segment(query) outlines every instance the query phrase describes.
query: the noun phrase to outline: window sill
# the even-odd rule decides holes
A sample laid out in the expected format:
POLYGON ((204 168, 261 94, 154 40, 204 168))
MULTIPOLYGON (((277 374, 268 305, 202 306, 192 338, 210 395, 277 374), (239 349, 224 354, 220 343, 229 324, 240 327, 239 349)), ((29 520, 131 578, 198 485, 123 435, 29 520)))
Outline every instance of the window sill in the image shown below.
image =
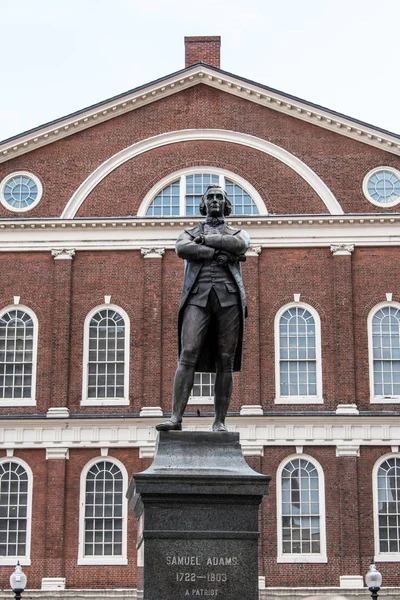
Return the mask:
POLYGON ((370 402, 372 404, 399 404, 400 402, 400 396, 378 396, 370 398, 370 402))
POLYGON ((277 563, 301 563, 305 564, 318 563, 328 563, 327 556, 323 555, 310 555, 300 554, 298 555, 282 555, 277 557, 277 563))
POLYGON ((31 559, 29 558, 25 558, 18 556, 14 557, 0 557, 0 566, 6 566, 10 565, 15 567, 17 561, 19 561, 22 567, 23 566, 30 566, 31 564, 31 559))
POLYGON ((302 396, 292 396, 290 397, 279 397, 275 398, 274 403, 277 404, 308 404, 306 405, 315 404, 323 404, 325 400, 321 397, 317 397, 313 396, 312 397, 302 396))
POLYGON ((120 557, 89 557, 87 558, 78 558, 77 563, 79 565, 128 565, 128 559, 120 557))
POLYGON ((0 407, 4 406, 5 407, 11 407, 30 406, 36 406, 36 401, 33 399, 0 399, 0 407))
POLYGON ((188 405, 213 405, 214 403, 214 398, 212 397, 191 397, 193 396, 189 397, 188 405))
POLYGON ((399 562, 400 560, 400 553, 388 553, 386 554, 379 554, 374 556, 374 562, 399 562))
POLYGON ((81 406, 124 406, 129 405, 129 399, 119 398, 113 399, 107 398, 105 399, 83 399, 81 402, 81 406))

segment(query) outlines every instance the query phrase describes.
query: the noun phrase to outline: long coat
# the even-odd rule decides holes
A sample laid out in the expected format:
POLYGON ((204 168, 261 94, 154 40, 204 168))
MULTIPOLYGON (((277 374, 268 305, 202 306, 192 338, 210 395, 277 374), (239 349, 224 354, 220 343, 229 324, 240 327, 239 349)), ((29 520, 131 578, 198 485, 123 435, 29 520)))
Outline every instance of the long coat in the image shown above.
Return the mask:
MULTIPOLYGON (((184 280, 179 309, 178 322, 178 340, 179 356, 181 352, 181 332, 186 302, 203 264, 203 261, 212 259, 214 255, 214 249, 208 246, 194 243, 194 238, 203 233, 203 224, 199 224, 194 227, 183 231, 179 236, 176 243, 176 253, 185 260, 184 280)), ((241 313, 241 322, 238 341, 234 361, 234 371, 240 371, 244 328, 244 320, 247 314, 245 290, 242 279, 240 262, 227 264, 237 284, 240 295, 241 313)), ((216 372, 216 344, 215 333, 210 327, 196 367, 196 372, 216 372)), ((235 236, 234 244, 237 248, 237 254, 244 254, 249 247, 250 239, 245 231, 233 229, 226 225, 222 234, 235 236)))

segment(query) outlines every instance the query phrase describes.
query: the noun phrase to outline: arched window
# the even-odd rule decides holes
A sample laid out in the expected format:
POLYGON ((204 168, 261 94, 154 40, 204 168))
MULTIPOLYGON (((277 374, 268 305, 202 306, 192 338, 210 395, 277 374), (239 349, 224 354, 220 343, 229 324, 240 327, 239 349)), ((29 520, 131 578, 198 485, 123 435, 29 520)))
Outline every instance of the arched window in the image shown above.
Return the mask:
POLYGON ((101 405, 114 404, 129 404, 128 386, 129 380, 129 320, 127 314, 121 308, 111 305, 104 305, 91 311, 85 321, 84 350, 83 404, 101 405))
POLYGON ((29 405, 35 405, 36 360, 37 346, 37 319, 33 312, 25 307, 19 305, 8 307, 0 313, 0 406, 29 405))
POLYGON ((285 459, 278 469, 277 478, 278 548, 278 562, 326 562, 325 513, 323 472, 319 464, 308 456, 302 455, 285 459))
POLYGON ((127 502, 125 496, 127 489, 127 475, 124 467, 117 459, 96 459, 88 464, 82 473, 81 482, 81 508, 80 531, 80 544, 78 564, 127 564, 126 544, 127 536, 127 502))
POLYGON ((373 472, 374 508, 375 532, 375 553, 377 558, 381 556, 381 560, 394 560, 398 561, 400 557, 400 455, 391 455, 380 459, 375 466, 373 472))
POLYGON ((321 341, 320 320, 317 312, 307 305, 297 303, 283 307, 277 314, 275 321, 276 386, 276 403, 322 403, 321 341))
POLYGON ((400 305, 392 303, 390 304, 382 304, 372 310, 368 319, 369 346, 370 366, 371 402, 398 402, 400 398, 400 305))
POLYGON ((29 467, 17 459, 7 459, 0 462, 0 564, 14 564, 18 558, 23 564, 30 564, 30 535, 31 513, 31 473, 29 467))
POLYGON ((266 214, 265 204, 253 186, 238 176, 227 171, 208 167, 195 167, 177 172, 165 178, 153 187, 144 199, 138 212, 138 216, 163 217, 188 216, 200 216, 199 207, 202 196, 210 184, 219 185, 225 189, 232 204, 232 216, 257 215, 261 213, 266 214))

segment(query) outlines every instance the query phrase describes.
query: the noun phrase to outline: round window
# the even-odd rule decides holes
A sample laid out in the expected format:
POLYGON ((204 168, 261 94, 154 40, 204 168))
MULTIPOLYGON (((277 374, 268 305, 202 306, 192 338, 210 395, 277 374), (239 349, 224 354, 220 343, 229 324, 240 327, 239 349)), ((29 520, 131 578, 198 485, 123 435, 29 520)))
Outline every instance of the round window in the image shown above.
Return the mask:
POLYGON ((8 209, 15 212, 22 212, 30 210, 37 205, 41 198, 42 194, 42 186, 39 179, 31 173, 23 172, 15 172, 5 178, 2 182, 0 188, 0 199, 3 205, 8 209))
POLYGON ((400 200, 400 172, 393 168, 389 167, 379 167, 369 172, 364 179, 363 188, 364 194, 370 202, 378 206, 390 207, 396 205, 400 200))

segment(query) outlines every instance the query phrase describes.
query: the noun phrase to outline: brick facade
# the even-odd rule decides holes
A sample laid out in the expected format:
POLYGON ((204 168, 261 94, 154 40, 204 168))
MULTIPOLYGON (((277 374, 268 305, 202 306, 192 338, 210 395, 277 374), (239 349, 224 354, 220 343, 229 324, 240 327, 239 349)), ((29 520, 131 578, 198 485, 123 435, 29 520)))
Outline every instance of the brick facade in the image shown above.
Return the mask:
MULTIPOLYGON (((31 588, 40 588, 44 577, 65 578, 68 589, 97 588, 137 587, 136 524, 131 513, 128 519, 128 565, 78 565, 80 482, 82 468, 105 449, 125 466, 129 476, 148 467, 154 445, 154 418, 139 416, 146 407, 169 413, 177 353, 176 319, 184 266, 173 250, 173 240, 191 219, 180 217, 161 223, 149 218, 143 224, 136 214, 145 195, 162 178, 181 169, 200 166, 220 168, 237 174, 255 188, 265 204, 267 216, 232 218, 233 226, 246 228, 253 237, 254 247, 243 268, 249 312, 245 331, 243 369, 236 375, 229 422, 241 435, 250 466, 272 476, 269 496, 263 501, 260 517, 260 574, 266 577, 268 587, 338 587, 342 576, 364 576, 374 552, 372 471, 377 460, 388 453, 398 454, 398 403, 370 403, 367 321, 370 310, 393 294, 391 302, 400 302, 400 255, 397 238, 379 230, 385 218, 398 215, 398 207, 382 209, 369 203, 362 193, 362 181, 367 172, 378 165, 400 168, 398 155, 206 85, 198 84, 1 163, 0 180, 19 169, 37 174, 43 185, 43 198, 33 210, 20 216, 0 205, 1 274, 0 310, 13 304, 14 295, 38 316, 39 334, 35 406, 0 406, 0 442, 32 469, 33 484, 31 564, 24 567, 31 588), (284 458, 306 455, 320 463, 325 479, 327 562, 277 563, 276 473, 284 458), (129 405, 81 405, 85 316, 97 306, 106 306, 106 296, 129 315, 130 327, 129 405), (316 310, 321 320, 322 377, 323 403, 276 404, 274 326, 277 311, 297 301, 316 310), (199 129, 232 131, 253 136, 283 149, 306 164, 334 194, 343 211, 343 224, 330 218, 329 209, 300 173, 272 155, 241 144, 201 139, 167 144, 144 152, 120 165, 97 184, 80 206, 73 223, 57 222, 73 193, 94 170, 117 153, 137 142, 168 132, 199 129), (363 234, 368 227, 367 243, 353 240, 354 251, 334 253, 329 246, 363 234), (313 216, 317 229, 302 241, 301 227, 313 216), (262 407, 262 415, 239 415, 243 406, 262 407), (16 248, 11 237, 17 234, 28 242, 33 236, 30 247, 16 248), (46 457, 46 448, 65 448, 65 457, 46 457), (75 249, 68 258, 57 258, 50 249, 75 249), (355 406, 359 413, 337 414, 338 405, 355 406), (63 419, 50 419, 48 409, 64 409, 63 419)), ((186 38, 186 66, 202 61, 219 68, 219 38, 213 38, 208 46, 201 38, 186 38)), ((188 423, 192 428, 209 426, 212 406, 190 405, 188 423)), ((380 561, 385 586, 398 586, 398 563, 380 561)), ((11 567, 0 564, 0 587, 7 588, 11 567)))

